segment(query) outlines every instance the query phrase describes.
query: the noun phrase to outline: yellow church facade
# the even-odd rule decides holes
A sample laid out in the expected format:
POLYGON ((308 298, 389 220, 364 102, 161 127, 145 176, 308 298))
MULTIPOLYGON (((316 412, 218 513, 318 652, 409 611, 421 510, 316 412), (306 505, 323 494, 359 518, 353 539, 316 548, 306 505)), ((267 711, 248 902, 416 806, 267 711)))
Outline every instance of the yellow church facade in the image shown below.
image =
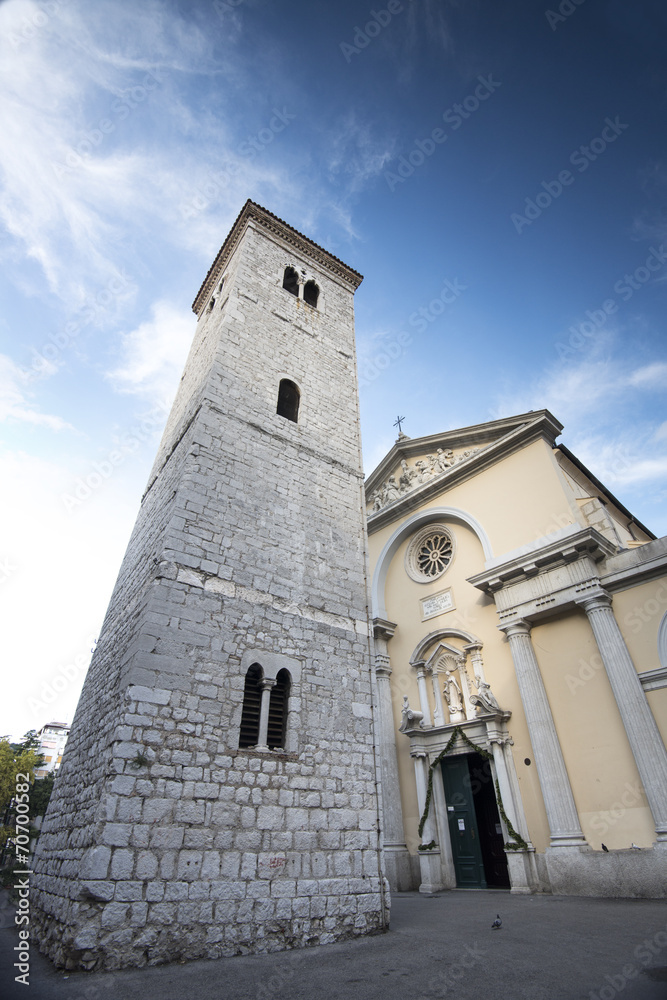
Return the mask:
POLYGON ((656 538, 557 439, 563 427, 546 409, 417 439, 403 434, 366 482, 378 736, 381 751, 384 849, 387 873, 393 889, 492 888, 597 895, 651 897, 667 893, 667 540, 656 538))

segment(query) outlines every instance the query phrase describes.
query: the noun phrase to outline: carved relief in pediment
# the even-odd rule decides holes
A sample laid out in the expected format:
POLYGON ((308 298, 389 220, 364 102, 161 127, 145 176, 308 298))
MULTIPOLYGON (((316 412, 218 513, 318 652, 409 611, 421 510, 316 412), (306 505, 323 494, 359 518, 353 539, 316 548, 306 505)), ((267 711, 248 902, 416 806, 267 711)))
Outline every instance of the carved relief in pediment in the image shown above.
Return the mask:
POLYGON ((427 482, 445 473, 452 467, 476 455, 482 449, 478 448, 465 450, 455 455, 453 450, 438 448, 436 453, 428 455, 416 460, 411 467, 406 460, 402 459, 400 465, 384 483, 372 492, 367 501, 369 512, 376 512, 427 482))

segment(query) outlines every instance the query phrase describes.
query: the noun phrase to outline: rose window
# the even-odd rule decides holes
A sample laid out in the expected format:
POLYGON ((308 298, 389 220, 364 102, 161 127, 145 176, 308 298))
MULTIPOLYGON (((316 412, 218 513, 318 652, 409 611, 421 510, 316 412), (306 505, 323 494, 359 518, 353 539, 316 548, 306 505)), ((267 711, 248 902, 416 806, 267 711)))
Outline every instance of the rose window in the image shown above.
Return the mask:
POLYGON ((406 570, 411 578, 417 582, 428 582, 437 578, 442 575, 451 563, 454 552, 453 538, 449 531, 441 525, 430 525, 415 536, 408 548, 406 555, 406 570))

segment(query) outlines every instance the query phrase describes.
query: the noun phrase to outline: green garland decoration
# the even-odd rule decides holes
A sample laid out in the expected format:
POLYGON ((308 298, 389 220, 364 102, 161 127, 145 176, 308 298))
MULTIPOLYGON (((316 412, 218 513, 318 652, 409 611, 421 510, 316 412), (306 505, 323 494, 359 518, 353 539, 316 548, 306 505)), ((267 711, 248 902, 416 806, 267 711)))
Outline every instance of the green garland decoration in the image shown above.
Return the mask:
MULTIPOLYGON (((461 728, 457 726, 452 732, 451 736, 446 746, 438 755, 429 768, 429 772, 425 804, 418 828, 418 833, 421 840, 426 821, 429 814, 433 788, 433 775, 437 766, 450 750, 458 737, 459 737, 484 759, 491 760, 492 754, 472 742, 461 728)), ((507 828, 509 834, 513 842, 504 844, 505 850, 513 851, 528 850, 528 844, 515 830, 505 812, 498 782, 496 778, 495 787, 499 812, 507 828)), ((436 845, 433 840, 429 845, 419 845, 418 850, 430 850, 436 845)))
POLYGON ((523 838, 514 828, 511 822, 507 816, 504 809, 498 781, 496 777, 495 782, 497 801, 500 814, 508 830, 508 832, 514 843, 504 843, 505 850, 514 851, 525 850, 529 850, 529 846, 523 838))

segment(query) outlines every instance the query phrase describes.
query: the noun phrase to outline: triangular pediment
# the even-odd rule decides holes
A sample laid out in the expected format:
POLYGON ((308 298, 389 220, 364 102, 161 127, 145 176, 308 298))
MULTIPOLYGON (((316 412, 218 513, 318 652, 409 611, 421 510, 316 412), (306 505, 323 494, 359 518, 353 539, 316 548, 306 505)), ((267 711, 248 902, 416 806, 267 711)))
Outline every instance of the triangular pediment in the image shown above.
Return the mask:
POLYGON ((563 426, 545 409, 481 424, 414 439, 402 434, 390 451, 366 480, 367 515, 372 520, 388 508, 399 508, 406 502, 421 498, 425 499, 441 487, 446 488, 502 459, 507 453, 525 445, 539 436, 545 438, 553 445, 563 426))

